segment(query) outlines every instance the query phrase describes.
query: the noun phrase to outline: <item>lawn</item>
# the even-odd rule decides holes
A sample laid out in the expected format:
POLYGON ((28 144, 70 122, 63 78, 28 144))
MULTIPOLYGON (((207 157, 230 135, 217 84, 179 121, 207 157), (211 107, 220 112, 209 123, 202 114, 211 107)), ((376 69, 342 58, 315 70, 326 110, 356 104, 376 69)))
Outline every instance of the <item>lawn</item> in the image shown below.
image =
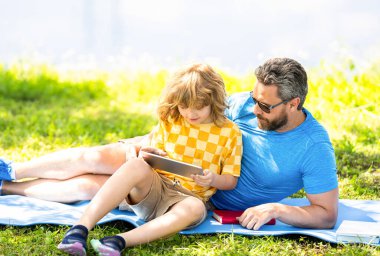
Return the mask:
MULTIPOLYGON (((121 138, 126 138, 146 134, 156 123, 155 106, 168 74, 167 69, 156 72, 122 70, 109 72, 98 70, 77 71, 57 70, 50 65, 21 61, 11 65, 0 65, 0 156, 17 161, 24 161, 53 151, 70 147, 98 145, 114 142, 121 138)), ((358 67, 351 61, 336 63, 321 63, 318 67, 308 70, 309 78, 309 94, 305 105, 328 130, 335 149, 338 168, 340 198, 380 200, 380 149, 379 145, 380 129, 380 67, 379 62, 369 63, 365 66, 358 67)), ((380 247, 373 247, 365 245, 338 245, 303 236, 257 237, 248 237, 230 234, 198 235, 191 236, 177 235, 148 244, 129 249, 127 255, 380 255, 380 247)), ((37 225, 29 227, 0 226, 0 255, 61 255, 56 248, 68 227, 63 226, 37 225)), ((255 79, 253 74, 235 75, 219 70, 222 74, 229 94, 236 92, 252 90, 255 79)), ((114 234, 132 228, 124 223, 116 222, 96 227, 90 238, 114 234)), ((305 195, 302 191, 292 196, 299 197, 305 195)))

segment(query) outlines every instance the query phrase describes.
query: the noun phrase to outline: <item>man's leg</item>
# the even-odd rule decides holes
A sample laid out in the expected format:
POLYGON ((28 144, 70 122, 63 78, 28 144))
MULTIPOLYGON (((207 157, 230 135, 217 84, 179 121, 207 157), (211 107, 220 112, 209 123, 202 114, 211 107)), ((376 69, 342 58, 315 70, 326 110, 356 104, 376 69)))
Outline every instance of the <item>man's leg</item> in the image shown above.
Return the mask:
POLYGON ((77 176, 89 173, 98 174, 111 174, 121 166, 126 160, 126 153, 133 150, 130 144, 122 143, 114 143, 111 144, 100 146, 84 148, 72 148, 56 152, 22 163, 13 163, 12 165, 17 180, 25 178, 40 178, 65 180, 77 176))
POLYGON ((104 175, 86 174, 66 180, 38 179, 21 182, 9 182, 3 181, 2 194, 5 195, 19 195, 37 198, 45 200, 65 203, 69 203, 82 200, 91 200, 97 192, 110 176, 108 175, 104 175))

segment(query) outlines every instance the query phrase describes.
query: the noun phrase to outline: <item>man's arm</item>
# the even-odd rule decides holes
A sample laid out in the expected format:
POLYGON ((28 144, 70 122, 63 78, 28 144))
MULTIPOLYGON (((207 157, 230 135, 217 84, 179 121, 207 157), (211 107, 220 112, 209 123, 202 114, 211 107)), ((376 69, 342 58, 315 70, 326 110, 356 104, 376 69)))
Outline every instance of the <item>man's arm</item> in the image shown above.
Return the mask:
POLYGON ((278 203, 270 203, 248 208, 239 219, 241 225, 249 229, 257 230, 268 221, 273 218, 279 219, 280 221, 290 225, 305 228, 318 228, 322 229, 331 228, 335 225, 338 212, 338 188, 337 188, 327 192, 319 194, 307 194, 307 197, 311 204, 307 206, 291 206, 278 203))

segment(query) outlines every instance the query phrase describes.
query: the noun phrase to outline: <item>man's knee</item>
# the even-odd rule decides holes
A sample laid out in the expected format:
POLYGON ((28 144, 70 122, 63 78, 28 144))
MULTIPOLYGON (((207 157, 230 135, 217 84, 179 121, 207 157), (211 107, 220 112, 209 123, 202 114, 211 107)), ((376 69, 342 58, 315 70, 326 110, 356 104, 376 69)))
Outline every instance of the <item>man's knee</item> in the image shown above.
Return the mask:
POLYGON ((82 162, 89 163, 94 165, 98 165, 103 163, 106 160, 105 157, 107 154, 107 150, 105 147, 104 149, 100 147, 95 147, 91 148, 80 148, 78 153, 78 157, 82 162))
POLYGON ((78 165, 83 165, 86 163, 94 163, 98 162, 101 158, 101 151, 99 151, 98 147, 80 147, 76 148, 71 148, 64 151, 65 156, 66 158, 70 163, 74 163, 78 165))
POLYGON ((100 189, 109 177, 110 176, 104 175, 97 175, 87 174, 89 175, 84 175, 78 178, 77 187, 77 193, 81 195, 82 196, 80 196, 82 200, 91 200, 100 189))
POLYGON ((125 151, 122 146, 117 143, 113 143, 115 144, 111 144, 100 146, 84 148, 78 148, 76 156, 78 161, 82 163, 91 170, 100 170, 103 172, 111 174, 109 171, 115 171, 119 167, 125 162, 125 151))

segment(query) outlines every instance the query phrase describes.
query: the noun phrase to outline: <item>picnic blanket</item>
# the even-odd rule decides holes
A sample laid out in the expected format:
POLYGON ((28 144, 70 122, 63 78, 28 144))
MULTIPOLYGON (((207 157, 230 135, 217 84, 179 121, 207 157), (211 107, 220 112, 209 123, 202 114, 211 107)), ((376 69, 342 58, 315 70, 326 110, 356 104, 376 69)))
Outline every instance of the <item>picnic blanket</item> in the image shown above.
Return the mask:
MULTIPOLYGON (((333 229, 310 229, 294 227, 283 223, 277 220, 276 225, 264 225, 257 231, 247 229, 237 224, 221 224, 212 218, 212 214, 210 211, 206 220, 200 225, 192 229, 182 231, 179 233, 185 235, 198 234, 231 233, 250 236, 265 236, 294 234, 310 236, 324 240, 333 243, 337 243, 336 233, 337 229, 343 220, 375 222, 380 222, 380 200, 353 200, 339 199, 339 211, 337 223, 333 229)), ((39 224, 73 225, 80 216, 89 201, 84 201, 72 204, 66 204, 47 201, 15 195, 0 196, 0 224, 4 225, 25 226, 39 224)), ((114 209, 97 223, 100 224, 118 220, 129 222, 136 227, 145 223, 133 213, 114 209)), ((294 199, 286 198, 280 202, 284 204, 296 206, 309 205, 306 198, 294 199)))

